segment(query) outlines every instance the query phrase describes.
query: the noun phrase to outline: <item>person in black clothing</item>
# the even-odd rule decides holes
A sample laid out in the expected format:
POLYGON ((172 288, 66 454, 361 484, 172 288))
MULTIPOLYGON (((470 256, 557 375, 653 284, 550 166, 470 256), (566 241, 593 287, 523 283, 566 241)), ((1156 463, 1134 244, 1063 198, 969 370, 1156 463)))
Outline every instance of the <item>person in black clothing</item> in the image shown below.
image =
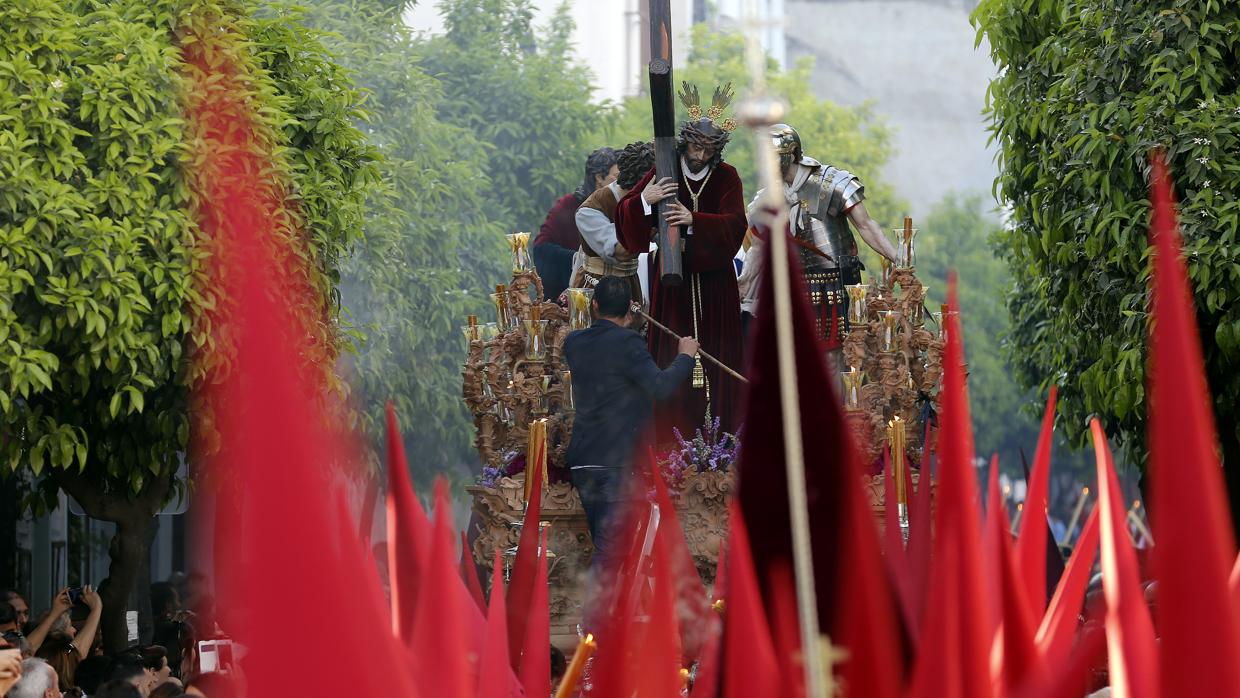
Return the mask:
POLYGON ((669 367, 661 371, 653 359, 642 336, 629 328, 632 318, 629 282, 619 277, 603 277, 595 288, 592 305, 596 319, 591 327, 571 333, 564 342, 563 355, 573 376, 575 413, 567 460, 572 481, 581 497, 595 550, 591 565, 592 575, 602 568, 614 547, 608 521, 625 492, 635 449, 653 414, 653 401, 670 398, 691 375, 699 342, 689 336, 679 341, 678 354, 669 367))

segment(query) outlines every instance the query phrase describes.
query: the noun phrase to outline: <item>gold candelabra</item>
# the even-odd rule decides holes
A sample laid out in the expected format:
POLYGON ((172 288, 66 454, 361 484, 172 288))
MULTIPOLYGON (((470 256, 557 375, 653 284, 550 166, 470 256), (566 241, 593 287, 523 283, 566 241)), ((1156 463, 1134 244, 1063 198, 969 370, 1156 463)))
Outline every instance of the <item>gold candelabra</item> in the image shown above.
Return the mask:
POLYGON ((888 424, 898 417, 907 430, 903 437, 903 447, 914 450, 920 449, 925 434, 921 416, 923 401, 930 400, 937 410, 945 339, 936 327, 927 329, 923 310, 927 290, 917 277, 911 262, 914 258, 911 219, 906 218, 904 229, 897 229, 900 257, 897 264, 884 264, 880 279, 848 287, 850 330, 843 343, 843 362, 846 369, 840 377, 847 417, 856 443, 869 463, 881 457, 883 445, 888 442, 888 424))

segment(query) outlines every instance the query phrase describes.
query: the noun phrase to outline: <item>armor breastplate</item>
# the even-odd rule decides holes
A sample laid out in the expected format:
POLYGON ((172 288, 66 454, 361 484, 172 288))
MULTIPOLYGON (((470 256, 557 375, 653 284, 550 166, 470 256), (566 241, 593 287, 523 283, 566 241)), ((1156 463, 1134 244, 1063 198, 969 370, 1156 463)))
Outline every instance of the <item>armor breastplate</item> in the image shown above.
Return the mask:
POLYGON ((795 233, 798 238, 812 245, 830 259, 804 249, 800 250, 802 263, 807 271, 838 268, 845 257, 855 257, 857 253, 856 243, 847 219, 847 210, 864 199, 863 187, 854 175, 844 170, 823 165, 808 157, 801 161, 802 165, 817 168, 797 190, 799 204, 796 217, 795 233))

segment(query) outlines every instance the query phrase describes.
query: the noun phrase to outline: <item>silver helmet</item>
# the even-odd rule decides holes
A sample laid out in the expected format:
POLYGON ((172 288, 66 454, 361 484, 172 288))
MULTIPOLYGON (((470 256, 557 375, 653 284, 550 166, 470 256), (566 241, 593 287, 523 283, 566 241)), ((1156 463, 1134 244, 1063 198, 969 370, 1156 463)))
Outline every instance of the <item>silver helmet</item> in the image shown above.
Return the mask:
POLYGON ((784 123, 778 123, 769 127, 773 145, 780 159, 781 169, 786 169, 789 165, 800 162, 803 157, 803 152, 801 140, 797 131, 789 125, 784 123))

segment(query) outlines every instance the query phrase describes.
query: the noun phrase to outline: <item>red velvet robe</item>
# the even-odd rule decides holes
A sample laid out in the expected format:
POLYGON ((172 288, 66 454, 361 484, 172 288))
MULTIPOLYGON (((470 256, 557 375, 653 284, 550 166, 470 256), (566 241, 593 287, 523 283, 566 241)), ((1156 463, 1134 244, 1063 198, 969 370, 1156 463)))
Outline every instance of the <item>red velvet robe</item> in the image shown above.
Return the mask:
MULTIPOLYGON (((741 181, 734 167, 720 162, 699 196, 699 211, 693 214, 693 234, 686 239, 683 257, 684 282, 678 287, 663 286, 659 277, 657 259, 651 255, 649 268, 651 316, 683 337, 694 335, 691 288, 695 276, 700 282, 700 304, 697 336, 703 349, 733 369, 741 372, 742 344, 738 291, 733 258, 741 244, 748 225, 741 181)), ((674 444, 673 426, 688 440, 705 423, 706 391, 687 384, 670 400, 655 406, 656 439, 662 450, 674 444)), ((654 173, 650 171, 617 206, 616 225, 620 244, 631 252, 647 251, 655 233, 655 217, 645 215, 640 194, 654 173)), ((711 415, 720 418, 723 431, 735 433, 739 420, 741 384, 709 361, 702 361, 709 384, 711 415)), ((677 353, 677 342, 655 327, 648 328, 648 346, 658 366, 667 367, 677 353)), ((687 181, 679 186, 679 201, 692 211, 688 187, 696 188, 702 183, 687 181)))

